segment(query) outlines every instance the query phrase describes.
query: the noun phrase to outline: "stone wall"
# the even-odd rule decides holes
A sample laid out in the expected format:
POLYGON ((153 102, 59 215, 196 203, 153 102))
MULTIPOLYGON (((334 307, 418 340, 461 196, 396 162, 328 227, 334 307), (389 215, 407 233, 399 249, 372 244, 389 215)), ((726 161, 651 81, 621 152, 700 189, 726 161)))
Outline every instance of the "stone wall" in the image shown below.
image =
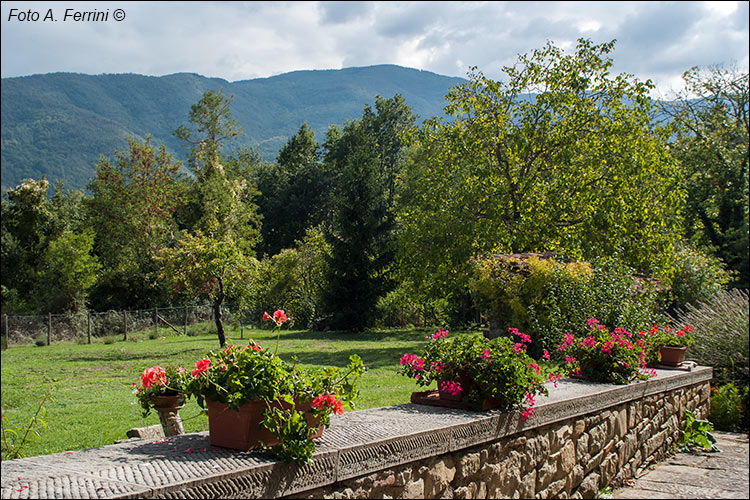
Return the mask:
POLYGON ((621 387, 563 378, 547 397, 538 397, 533 418, 523 422, 519 412, 473 412, 408 403, 332 416, 331 426, 316 443, 314 463, 302 466, 285 464, 266 454, 211 447, 207 432, 157 439, 137 439, 103 447, 3 461, 1 498, 273 498, 278 497, 327 498, 461 498, 484 497, 593 498, 603 486, 616 486, 652 461, 663 458, 678 437, 685 408, 693 409, 700 418, 706 415, 712 369, 700 366, 690 371, 658 370, 658 377, 621 387))
POLYGON ((635 477, 639 470, 665 457, 680 438, 680 426, 686 408, 694 411, 699 418, 705 418, 710 385, 706 382, 664 394, 654 395, 617 406, 600 413, 569 419, 528 432, 464 450, 410 463, 296 495, 292 498, 587 498, 594 498, 604 486, 620 487, 625 479, 635 477))

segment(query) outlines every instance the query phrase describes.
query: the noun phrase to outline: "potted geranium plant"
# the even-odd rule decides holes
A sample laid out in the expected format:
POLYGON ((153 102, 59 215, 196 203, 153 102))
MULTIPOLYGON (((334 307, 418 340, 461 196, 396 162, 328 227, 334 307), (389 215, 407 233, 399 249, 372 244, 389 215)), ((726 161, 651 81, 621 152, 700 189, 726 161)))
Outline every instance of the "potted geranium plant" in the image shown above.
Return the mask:
POLYGON ((655 371, 647 367, 646 362, 645 340, 639 335, 635 337, 629 332, 621 328, 616 328, 611 331, 606 325, 600 324, 596 318, 589 318, 588 322, 589 330, 588 335, 577 338, 571 334, 566 334, 564 342, 556 349, 564 354, 569 374, 575 377, 579 377, 596 382, 602 382, 618 384, 626 384, 635 379, 644 380, 656 375, 655 371))
MULTIPOLYGON (((531 342, 531 338, 515 329, 510 329, 515 338, 499 337, 490 340, 478 335, 463 334, 449 337, 448 331, 442 329, 428 337, 428 343, 420 355, 405 353, 400 360, 402 374, 414 378, 419 386, 428 386, 433 382, 437 382, 437 390, 412 393, 413 402, 480 410, 499 408, 504 410, 521 409, 523 421, 533 416, 534 397, 538 394, 548 394, 540 366, 526 354, 527 345, 531 342)), ((553 375, 550 380, 555 380, 559 376, 553 375)))
POLYGON ((661 327, 654 324, 648 332, 642 331, 639 334, 646 339, 648 361, 674 367, 679 366, 685 359, 687 347, 693 344, 695 340, 692 334, 693 329, 690 325, 686 325, 681 329, 675 329, 668 325, 661 327))
POLYGON ((366 370, 358 355, 351 355, 349 366, 342 368, 303 369, 284 361, 276 355, 251 341, 246 347, 231 345, 217 352, 212 351, 204 358, 196 362, 196 368, 190 372, 187 394, 195 396, 200 407, 207 408, 211 445, 246 450, 261 448, 270 451, 283 460, 305 463, 310 461, 315 448, 312 439, 320 436, 325 428, 329 426, 331 413, 343 413, 343 405, 353 409, 353 400, 359 395, 354 383, 366 370))
POLYGON ((157 365, 145 369, 140 378, 140 385, 134 382, 133 391, 136 396, 136 400, 142 409, 142 417, 147 417, 153 409, 157 411, 165 436, 170 436, 183 434, 183 427, 178 412, 184 405, 186 397, 185 388, 187 371, 180 366, 176 367, 169 366, 163 367, 157 365))

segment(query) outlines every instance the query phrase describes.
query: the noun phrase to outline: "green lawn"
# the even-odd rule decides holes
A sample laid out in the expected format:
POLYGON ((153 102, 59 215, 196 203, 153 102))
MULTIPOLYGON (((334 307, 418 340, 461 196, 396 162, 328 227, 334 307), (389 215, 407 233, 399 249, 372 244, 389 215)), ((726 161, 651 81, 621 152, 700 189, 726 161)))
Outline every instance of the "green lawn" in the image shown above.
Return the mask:
MULTIPOLYGON (((205 333, 197 336, 176 336, 163 329, 164 337, 151 340, 144 334, 129 334, 129 340, 107 344, 99 340, 91 345, 62 342, 43 347, 31 346, 12 347, 2 352, 2 409, 12 429, 27 424, 45 394, 51 393, 53 400, 45 405, 47 429, 41 432, 41 438, 24 448, 24 454, 28 456, 107 445, 124 438, 127 429, 159 423, 154 413, 144 420, 140 415, 140 407, 134 404, 131 383, 137 381, 143 370, 156 364, 182 365, 189 368, 209 350, 219 348, 216 334, 205 333)), ((393 330, 361 333, 339 333, 296 331, 282 331, 277 353, 287 361, 296 355, 302 366, 346 366, 350 354, 358 354, 368 368, 359 385, 361 392, 357 404, 357 410, 408 402, 411 391, 419 390, 413 381, 397 374, 399 357, 405 352, 415 352, 421 348, 428 330, 393 330)), ((227 332, 228 341, 242 346, 251 337, 265 348, 274 349, 276 338, 270 331, 245 330, 243 340, 238 329, 229 328, 227 332)), ((192 399, 181 412, 186 433, 207 429, 207 418, 201 414, 198 405, 192 399)))

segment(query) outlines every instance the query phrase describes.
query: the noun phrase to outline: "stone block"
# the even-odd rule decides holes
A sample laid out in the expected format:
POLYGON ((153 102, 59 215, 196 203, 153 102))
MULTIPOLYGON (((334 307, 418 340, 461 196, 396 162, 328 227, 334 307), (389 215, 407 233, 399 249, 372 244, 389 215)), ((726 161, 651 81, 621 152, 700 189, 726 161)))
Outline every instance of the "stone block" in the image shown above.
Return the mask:
POLYGON ((605 454, 606 454, 606 450, 601 450, 595 455, 588 459, 584 464, 584 471, 585 475, 589 475, 592 471, 598 468, 604 458, 605 454))
POLYGON ((620 458, 621 463, 625 463, 629 461, 637 450, 637 437, 632 434, 627 434, 622 441, 622 445, 620 448, 621 455, 620 458))
POLYGON ((460 487, 455 489, 454 494, 454 498, 464 499, 468 499, 477 498, 475 495, 478 489, 477 483, 470 483, 469 485, 460 487))
POLYGON ((550 457, 547 461, 543 462, 540 466, 536 468, 536 481, 535 490, 540 491, 545 490, 555 477, 558 469, 557 464, 557 457, 550 457))
MULTIPOLYGON (((592 473, 585 477, 576 491, 580 496, 580 498, 595 498, 599 491, 599 480, 600 478, 598 474, 592 473)), ((573 497, 571 494, 571 498, 573 497)))
POLYGON ((627 434, 628 430, 628 426, 627 411, 624 409, 617 411, 614 423, 614 433, 617 439, 621 439, 627 434))
POLYGON ((447 488, 448 488, 456 473, 456 468, 453 463, 454 461, 453 456, 449 455, 437 460, 431 461, 430 465, 424 478, 423 488, 424 496, 428 498, 435 498, 442 495, 440 494, 447 488))
POLYGON ((556 429, 552 429, 549 434, 550 442, 550 446, 549 453, 551 454, 555 453, 560 450, 571 437, 573 434, 573 426, 568 424, 564 424, 556 429))
POLYGON ((411 481, 404 486, 402 495, 399 495, 399 498, 407 498, 421 499, 425 498, 424 483, 423 479, 419 479, 415 481, 411 481))
POLYGON ((536 477, 537 475, 536 470, 532 470, 523 477, 518 487, 518 492, 521 498, 531 498, 535 495, 536 477))
POLYGON ((578 437, 576 444, 576 458, 579 463, 584 461, 585 457, 589 456, 589 444, 588 446, 589 438, 589 434, 583 434, 578 437))
POLYGON ((576 463, 576 452, 574 443, 568 440, 561 450, 559 455, 560 459, 558 463, 557 472, 555 478, 558 479, 571 472, 576 463))
POLYGON ((585 419, 580 419, 575 422, 574 429, 574 437, 577 438, 582 435, 585 431, 586 430, 585 419))
POLYGON ((165 437, 162 426, 159 425, 146 426, 148 427, 133 428, 127 431, 125 435, 129 438, 148 439, 159 439, 165 437))
POLYGON ((584 476, 584 469, 582 465, 576 464, 572 469, 568 475, 566 479, 566 491, 571 492, 576 491, 579 486, 583 480, 584 476))
POLYGON ((605 431, 606 424, 599 424, 591 429, 589 432, 590 439, 588 452, 593 455, 594 454, 601 450, 605 443, 606 437, 606 429, 605 431))
POLYGON ((457 460, 456 467, 454 472, 459 480, 467 479, 474 475, 480 468, 481 461, 479 453, 467 453, 457 460))
POLYGON ((550 484, 542 493, 546 495, 544 498, 567 498, 567 495, 564 490, 566 485, 566 479, 560 479, 550 484))

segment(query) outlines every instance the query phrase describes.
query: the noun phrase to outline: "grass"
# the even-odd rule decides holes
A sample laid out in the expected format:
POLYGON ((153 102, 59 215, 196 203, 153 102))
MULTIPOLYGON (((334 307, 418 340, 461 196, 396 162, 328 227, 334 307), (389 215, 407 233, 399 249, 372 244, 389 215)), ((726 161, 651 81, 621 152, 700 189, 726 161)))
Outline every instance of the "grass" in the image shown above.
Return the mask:
MULTIPOLYGON (((47 346, 14 346, 2 352, 2 407, 10 429, 27 425, 45 394, 51 394, 53 400, 45 404, 47 429, 41 432, 40 440, 28 444, 23 451, 26 456, 54 453, 112 444, 116 440, 125 438, 129 428, 158 424, 158 418, 154 413, 144 420, 137 405, 133 404, 132 385, 147 366, 172 364, 190 367, 208 351, 219 347, 217 336, 204 326, 194 329, 188 336, 178 335, 164 328, 156 339, 148 339, 153 330, 141 333, 129 333, 128 340, 105 343, 105 339, 98 339, 90 345, 73 342, 60 342, 47 346)), ((296 355, 301 366, 346 366, 350 355, 358 354, 369 369, 359 382, 360 396, 357 400, 357 410, 408 402, 412 391, 419 390, 412 380, 397 374, 399 357, 405 352, 416 352, 423 344, 427 330, 391 330, 357 333, 292 331, 281 331, 278 354, 287 361, 296 355)), ((228 342, 241 345, 251 337, 265 348, 274 349, 276 336, 267 330, 244 330, 244 338, 240 340, 240 330, 229 327, 227 331, 228 342)), ((207 429, 207 420, 194 400, 190 400, 180 413, 186 433, 207 429)))

